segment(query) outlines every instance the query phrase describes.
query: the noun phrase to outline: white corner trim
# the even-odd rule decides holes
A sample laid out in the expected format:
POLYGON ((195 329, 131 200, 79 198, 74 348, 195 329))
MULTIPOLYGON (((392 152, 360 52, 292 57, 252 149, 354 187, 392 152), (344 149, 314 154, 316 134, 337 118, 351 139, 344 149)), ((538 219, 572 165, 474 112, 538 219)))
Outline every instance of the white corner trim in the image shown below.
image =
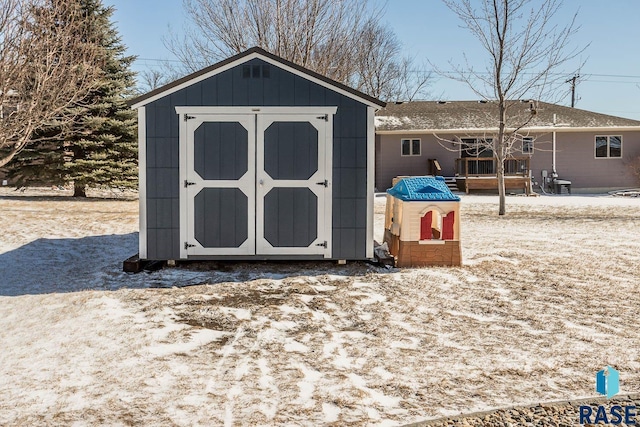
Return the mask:
POLYGON ((139 205, 139 259, 147 259, 147 189, 146 176, 147 172, 146 157, 146 110, 145 106, 138 108, 138 151, 139 205))
POLYGON ((368 258, 374 258, 374 205, 375 165, 375 108, 371 106, 367 106, 367 137, 366 141, 367 147, 366 151, 367 157, 367 184, 366 188, 367 192, 366 227, 366 251, 365 256, 368 258))
POLYGON ((170 88, 153 96, 131 106, 131 108, 137 108, 152 102, 204 80, 228 70, 253 59, 260 59, 272 65, 324 87, 369 106, 378 109, 382 107, 356 95, 315 77, 260 54, 255 52, 237 60, 219 67, 211 71, 184 82, 181 84, 170 88))

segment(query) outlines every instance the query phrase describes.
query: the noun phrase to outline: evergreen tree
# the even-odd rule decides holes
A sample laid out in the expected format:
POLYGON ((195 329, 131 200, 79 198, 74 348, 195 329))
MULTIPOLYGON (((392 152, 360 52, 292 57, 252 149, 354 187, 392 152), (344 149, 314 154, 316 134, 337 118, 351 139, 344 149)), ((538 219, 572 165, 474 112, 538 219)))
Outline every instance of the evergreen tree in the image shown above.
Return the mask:
POLYGON ((100 71, 95 87, 83 101, 66 112, 76 118, 71 123, 63 126, 53 123, 39 129, 33 136, 34 143, 10 164, 9 175, 15 178, 19 185, 42 183, 59 185, 74 182, 74 197, 86 197, 86 188, 91 187, 133 188, 137 186, 137 122, 135 112, 125 104, 127 98, 133 95, 135 84, 135 74, 129 69, 135 57, 125 55, 126 49, 111 22, 113 7, 104 7, 101 0, 66 0, 74 3, 82 9, 86 17, 86 28, 82 37, 97 47, 98 53, 95 65, 100 71))

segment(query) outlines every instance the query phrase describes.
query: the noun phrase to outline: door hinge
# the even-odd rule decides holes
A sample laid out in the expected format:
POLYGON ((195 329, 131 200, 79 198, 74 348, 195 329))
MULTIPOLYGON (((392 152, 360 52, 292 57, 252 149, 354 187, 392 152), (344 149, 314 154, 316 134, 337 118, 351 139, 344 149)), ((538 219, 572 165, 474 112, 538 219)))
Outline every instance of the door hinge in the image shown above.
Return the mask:
POLYGON ((188 186, 195 185, 195 182, 191 182, 187 180, 184 180, 184 187, 187 188, 188 186))
POLYGON ((327 122, 328 122, 328 114, 326 114, 322 116, 318 116, 317 119, 321 119, 327 122))
POLYGON ((317 185, 323 185, 324 187, 328 187, 328 180, 325 179, 324 181, 320 182, 316 182, 317 185))
POLYGON ((189 242, 184 242, 184 249, 186 250, 191 247, 195 247, 195 245, 191 244, 187 243, 189 242))
POLYGON ((320 246, 326 248, 327 248, 327 241, 322 242, 324 243, 320 243, 316 244, 316 246, 320 246))
POLYGON ((189 120, 190 119, 194 119, 195 117, 196 116, 192 116, 185 113, 184 116, 184 120, 185 122, 189 120))

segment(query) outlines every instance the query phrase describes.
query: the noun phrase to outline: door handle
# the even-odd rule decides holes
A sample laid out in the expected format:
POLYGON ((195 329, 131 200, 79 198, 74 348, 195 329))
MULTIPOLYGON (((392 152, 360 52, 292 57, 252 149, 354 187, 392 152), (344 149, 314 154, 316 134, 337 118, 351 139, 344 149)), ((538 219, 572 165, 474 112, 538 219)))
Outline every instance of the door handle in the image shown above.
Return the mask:
POLYGON ((261 187, 264 183, 264 180, 262 179, 259 180, 259 184, 261 187))

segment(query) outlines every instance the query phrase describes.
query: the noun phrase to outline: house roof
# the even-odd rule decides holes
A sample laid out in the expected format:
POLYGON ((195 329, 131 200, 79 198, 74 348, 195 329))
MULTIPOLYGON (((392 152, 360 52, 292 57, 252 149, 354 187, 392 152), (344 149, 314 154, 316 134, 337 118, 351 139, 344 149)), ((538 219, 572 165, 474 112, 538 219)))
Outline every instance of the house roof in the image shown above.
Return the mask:
MULTIPOLYGON (((493 101, 417 101, 419 102, 390 103, 383 109, 377 112, 375 119, 376 131, 415 131, 422 130, 432 132, 439 131, 444 133, 449 132, 495 130, 498 122, 497 102, 493 101)), ((531 116, 532 106, 535 114, 524 129, 553 129, 559 131, 563 129, 570 130, 589 128, 618 128, 637 127, 640 131, 640 121, 602 114, 539 101, 517 100, 509 103, 507 113, 515 123, 524 123, 531 116)))
POLYGON ((245 51, 165 85, 131 100, 127 103, 133 108, 137 108, 176 91, 255 58, 259 58, 296 74, 301 75, 310 80, 371 106, 378 108, 384 107, 386 103, 357 90, 289 61, 270 53, 259 47, 253 47, 245 51))
POLYGON ((452 193, 445 183, 444 178, 440 177, 418 176, 420 177, 412 177, 404 178, 397 182, 391 189, 387 190, 387 193, 395 197, 404 201, 460 201, 460 198, 452 193))

